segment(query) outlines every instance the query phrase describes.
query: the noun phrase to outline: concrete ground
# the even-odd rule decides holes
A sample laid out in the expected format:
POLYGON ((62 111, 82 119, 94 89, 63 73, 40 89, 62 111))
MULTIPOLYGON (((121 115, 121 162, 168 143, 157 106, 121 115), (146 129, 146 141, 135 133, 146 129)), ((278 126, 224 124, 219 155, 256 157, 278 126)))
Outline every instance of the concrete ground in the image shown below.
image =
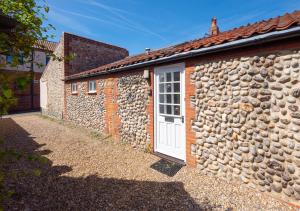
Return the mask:
POLYGON ((172 178, 149 167, 161 159, 157 157, 132 148, 131 146, 108 139, 103 139, 100 135, 81 128, 48 119, 35 114, 13 116, 0 120, 0 137, 3 141, 2 147, 16 150, 13 152, 22 152, 21 158, 10 161, 0 167, 13 175, 5 180, 5 185, 14 191, 11 197, 4 200, 4 210, 11 210, 229 210, 292 210, 295 209, 264 194, 244 187, 238 183, 234 183, 200 173, 194 168, 184 167, 172 178))

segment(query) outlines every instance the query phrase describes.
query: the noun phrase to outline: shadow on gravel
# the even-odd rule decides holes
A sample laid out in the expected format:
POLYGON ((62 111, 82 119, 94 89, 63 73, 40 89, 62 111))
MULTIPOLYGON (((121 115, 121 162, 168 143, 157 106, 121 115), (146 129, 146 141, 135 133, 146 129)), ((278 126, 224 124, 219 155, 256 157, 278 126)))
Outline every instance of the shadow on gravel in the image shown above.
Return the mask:
POLYGON ((1 170, 6 172, 8 176, 4 178, 4 187, 13 191, 10 197, 4 200, 4 210, 211 210, 215 208, 207 202, 198 205, 185 190, 183 184, 179 182, 152 182, 129 180, 123 180, 111 178, 101 178, 96 175, 91 175, 87 177, 70 177, 62 174, 72 171, 71 166, 53 166, 51 161, 43 156, 52 152, 48 150, 38 150, 43 146, 34 141, 34 138, 10 118, 0 120, 0 136, 4 141, 1 145, 1 150, 8 149, 18 152, 22 152, 22 157, 7 159, 0 166, 1 170))

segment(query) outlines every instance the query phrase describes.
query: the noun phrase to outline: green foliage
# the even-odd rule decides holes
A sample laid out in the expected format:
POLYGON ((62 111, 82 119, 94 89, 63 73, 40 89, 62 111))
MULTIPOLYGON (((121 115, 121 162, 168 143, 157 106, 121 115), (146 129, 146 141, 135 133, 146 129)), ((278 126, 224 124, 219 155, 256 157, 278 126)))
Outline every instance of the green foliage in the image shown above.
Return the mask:
POLYGON ((48 159, 47 158, 42 156, 38 156, 37 161, 41 164, 48 164, 48 159))
POLYGON ((148 143, 145 149, 145 152, 148 153, 152 153, 153 151, 153 149, 151 143, 148 143))
MULTIPOLYGON (((0 54, 9 55, 13 56, 11 66, 15 66, 21 63, 20 55, 26 59, 26 63, 33 63, 32 58, 32 53, 35 48, 43 49, 49 56, 53 56, 54 59, 62 59, 57 57, 51 52, 43 46, 39 44, 38 40, 47 40, 54 37, 48 32, 55 28, 50 24, 46 25, 44 22, 46 20, 46 15, 49 11, 49 8, 43 0, 39 1, 31 0, 0 0, 0 14, 8 17, 11 27, 4 29, 0 28, 0 54)), ((15 192, 7 187, 4 187, 3 181, 8 177, 13 178, 17 178, 17 172, 7 172, 3 166, 8 162, 14 161, 16 162, 22 158, 28 157, 26 158, 42 163, 46 163, 48 159, 33 155, 24 155, 24 153, 13 150, 7 150, 0 148, 0 211, 4 209, 2 205, 3 200, 12 196, 15 192)), ((26 87, 32 79, 32 76, 11 77, 8 75, 0 73, 0 117, 8 112, 9 108, 17 103, 16 99, 13 92, 12 86, 16 85, 17 88, 21 90, 26 88, 26 87)), ((41 175, 41 169, 33 169, 32 172, 36 177, 41 175)), ((5 64, 0 64, 0 68, 4 66, 5 64)))
POLYGON ((29 84, 31 77, 30 75, 24 76, 12 75, 1 73, 0 74, 0 117, 3 115, 8 113, 9 108, 10 108, 15 105, 16 105, 17 101, 13 92, 12 87, 15 83, 17 87, 17 88, 21 90, 25 89, 29 84))
POLYGON ((3 172, 0 172, 0 182, 1 184, 4 180, 4 176, 5 177, 3 172))
MULTIPOLYGON (((38 163, 33 163, 33 165, 48 164, 48 160, 47 158, 40 155, 36 154, 27 153, 13 149, 4 149, 0 145, 0 211, 4 209, 3 206, 3 202, 8 199, 12 197, 15 193, 15 190, 12 189, 12 187, 6 187, 5 184, 5 180, 18 180, 20 177, 28 175, 28 173, 36 177, 40 177, 42 173, 41 169, 36 168, 20 170, 21 169, 15 170, 13 169, 7 170, 7 166, 12 163, 19 162, 20 158, 27 159, 32 162, 36 162, 38 163)), ((3 144, 4 140, 0 139, 0 143, 3 144)))
MULTIPOLYGON (((3 166, 7 165, 7 163, 11 162, 14 160, 18 160, 22 157, 22 153, 19 152, 15 150, 9 149, 0 149, 0 194, 0 211, 4 209, 3 208, 2 204, 5 199, 12 197, 15 193, 15 191, 4 186, 4 180, 8 177, 15 179, 17 178, 17 172, 15 171, 8 172, 5 168, 3 170, 3 166)), ((0 138, 1 142, 3 141, 0 138)))
POLYGON ((16 178, 17 180, 18 172, 16 171, 11 171, 9 174, 9 176, 15 180, 16 178))
POLYGON ((46 164, 48 163, 48 159, 47 158, 40 155, 34 154, 28 154, 27 157, 28 160, 31 161, 36 161, 40 163, 41 164, 46 164))
POLYGON ((34 46, 41 48, 44 48, 44 46, 39 46, 37 43, 38 40, 47 40, 54 37, 47 32, 55 28, 50 24, 44 26, 44 22, 46 19, 46 15, 49 11, 49 7, 42 1, 38 1, 44 4, 37 4, 35 0, 1 0, 0 11, 5 15, 11 18, 11 22, 15 24, 13 30, 5 31, 1 31, 0 36, 0 53, 3 54, 10 53, 13 57, 13 65, 16 65, 18 62, 18 58, 21 51, 25 58, 30 58, 32 50, 34 46))
POLYGON ((24 76, 22 77, 18 77, 16 80, 17 88, 21 90, 25 89, 28 85, 31 79, 31 77, 27 76, 28 77, 24 76))
MULTIPOLYGON (((53 56, 53 58, 58 58, 44 46, 40 45, 38 41, 43 40, 47 40, 54 37, 49 31, 54 30, 54 27, 50 24, 45 24, 46 19, 46 15, 49 11, 49 8, 44 1, 28 0, 0 0, 0 14, 6 16, 8 19, 9 27, 5 29, 1 28, 0 31, 0 54, 9 55, 13 56, 11 64, 0 64, 0 68, 6 65, 15 66, 21 64, 23 59, 19 59, 24 57, 27 63, 36 63, 37 66, 41 65, 32 60, 32 53, 35 48, 43 49, 49 56, 53 56)), ((4 75, 0 73, 0 117, 5 114, 7 114, 9 109, 17 103, 16 99, 13 92, 12 84, 16 84, 18 89, 25 89, 32 78, 27 77, 13 78, 8 78, 4 75)))
POLYGON ((7 193, 7 197, 9 197, 9 198, 13 196, 14 193, 15 195, 15 191, 13 190, 8 190, 7 193))
POLYGON ((0 116, 5 114, 7 113, 9 108, 14 105, 16 104, 16 100, 13 95, 10 85, 10 80, 8 76, 3 74, 0 74, 0 116))
POLYGON ((37 169, 34 169, 33 172, 34 175, 38 177, 41 175, 41 170, 37 169))

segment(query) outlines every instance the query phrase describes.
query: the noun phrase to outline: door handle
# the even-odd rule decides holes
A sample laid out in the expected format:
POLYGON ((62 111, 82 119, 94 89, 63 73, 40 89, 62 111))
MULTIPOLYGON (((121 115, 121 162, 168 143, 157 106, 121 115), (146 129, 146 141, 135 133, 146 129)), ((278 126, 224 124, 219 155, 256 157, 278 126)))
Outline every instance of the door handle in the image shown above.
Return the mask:
POLYGON ((183 124, 184 122, 184 116, 181 116, 181 120, 183 124))

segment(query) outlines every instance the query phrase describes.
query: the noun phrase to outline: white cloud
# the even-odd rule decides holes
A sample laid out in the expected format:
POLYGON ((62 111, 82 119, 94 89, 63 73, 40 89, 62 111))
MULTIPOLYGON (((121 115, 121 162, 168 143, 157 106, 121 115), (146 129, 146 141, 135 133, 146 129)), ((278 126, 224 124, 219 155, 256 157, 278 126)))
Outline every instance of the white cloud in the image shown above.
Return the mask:
POLYGON ((91 30, 87 27, 75 19, 66 15, 63 13, 58 11, 53 8, 52 8, 49 13, 48 15, 48 19, 50 22, 54 22, 58 25, 61 25, 63 29, 71 29, 75 32, 82 34, 88 35, 89 36, 93 34, 91 30))
POLYGON ((136 15, 127 11, 114 7, 109 6, 105 4, 96 1, 90 0, 87 0, 83 1, 79 1, 90 6, 97 7, 109 13, 110 15, 110 24, 119 26, 120 27, 127 28, 135 31, 140 32, 154 36, 164 41, 167 41, 163 36, 143 26, 137 22, 136 22, 126 16, 131 16, 136 15))
POLYGON ((92 20, 106 24, 111 25, 113 25, 115 27, 124 29, 128 30, 137 31, 133 29, 124 25, 123 25, 117 21, 119 20, 112 21, 106 18, 107 19, 104 19, 97 17, 89 15, 86 15, 82 13, 77 12, 69 11, 62 9, 57 8, 56 10, 62 12, 60 13, 64 13, 66 15, 78 16, 79 17, 92 20))

